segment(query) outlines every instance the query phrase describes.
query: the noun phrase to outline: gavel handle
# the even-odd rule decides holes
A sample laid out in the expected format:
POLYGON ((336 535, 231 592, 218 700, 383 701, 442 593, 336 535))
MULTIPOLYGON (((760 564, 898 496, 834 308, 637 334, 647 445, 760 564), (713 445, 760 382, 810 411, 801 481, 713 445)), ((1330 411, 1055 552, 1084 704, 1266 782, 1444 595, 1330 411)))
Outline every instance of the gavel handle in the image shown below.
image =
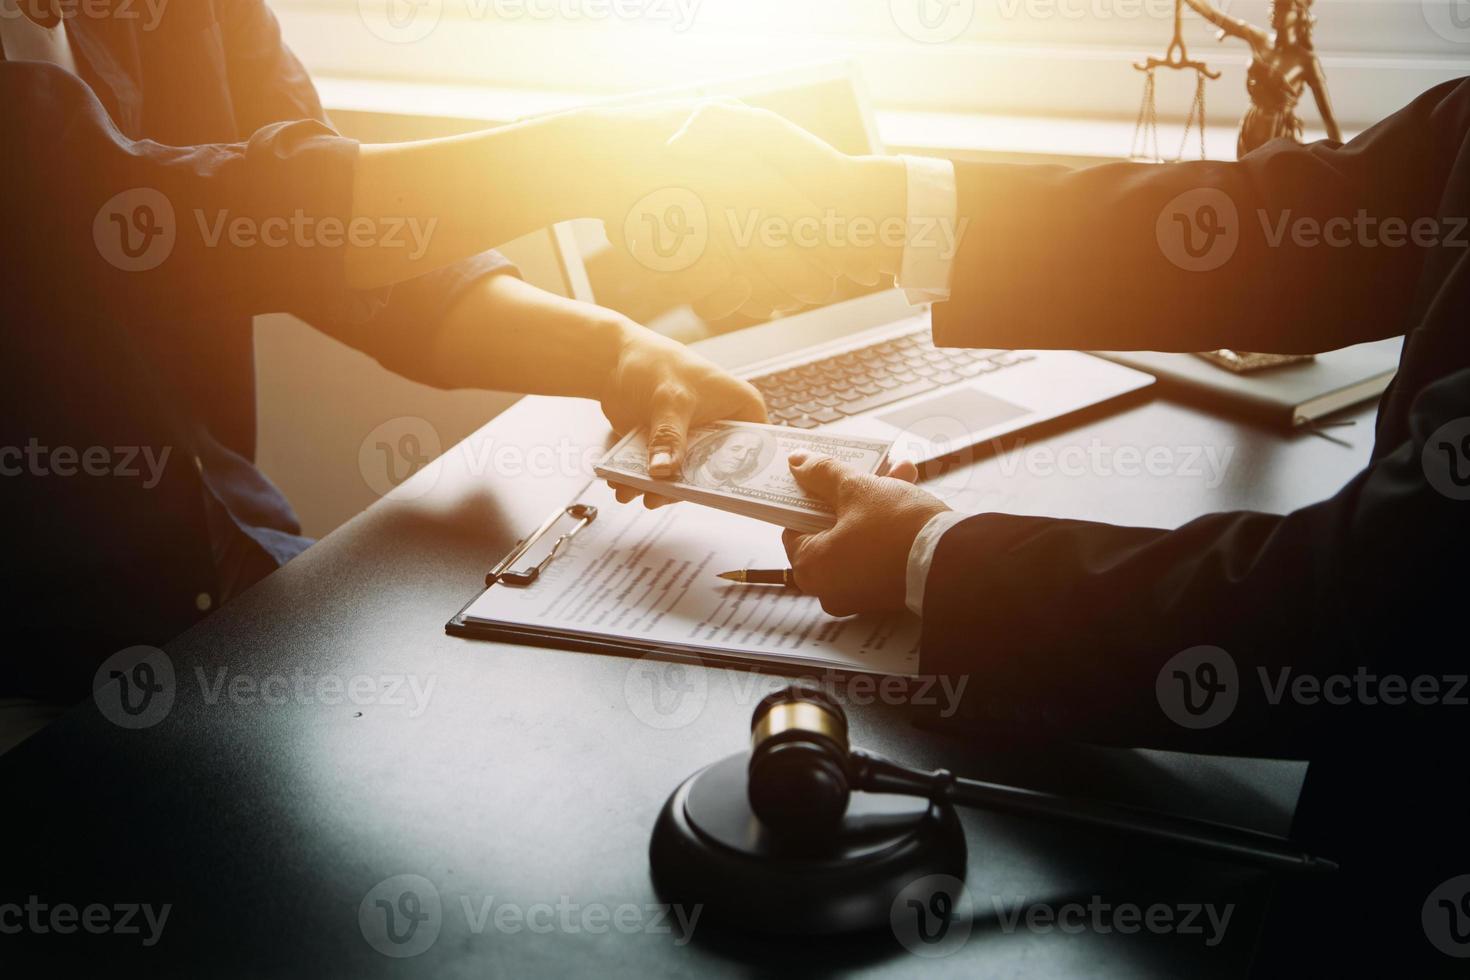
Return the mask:
POLYGON ((946 769, 929 772, 914 770, 858 749, 851 752, 855 788, 877 792, 915 795, 969 807, 1043 818, 1125 834, 1243 865, 1277 871, 1304 873, 1321 873, 1339 870, 1336 862, 1302 852, 1281 837, 1220 823, 1163 813, 1144 808, 1069 797, 1046 792, 956 777, 946 769))

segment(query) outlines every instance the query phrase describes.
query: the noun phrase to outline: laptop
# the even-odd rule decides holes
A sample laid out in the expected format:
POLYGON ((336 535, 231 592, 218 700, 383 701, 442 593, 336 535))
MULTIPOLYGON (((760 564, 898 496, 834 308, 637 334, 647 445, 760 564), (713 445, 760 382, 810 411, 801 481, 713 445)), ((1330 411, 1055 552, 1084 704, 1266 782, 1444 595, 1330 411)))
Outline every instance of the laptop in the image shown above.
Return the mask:
MULTIPOLYGON (((688 344, 716 363, 751 382, 764 394, 771 423, 798 428, 849 432, 893 441, 893 456, 924 464, 998 437, 1122 396, 1154 383, 1152 375, 1081 352, 937 348, 932 344, 929 308, 911 306, 900 289, 846 284, 836 301, 762 322, 737 315, 715 322, 703 320, 688 306, 671 305, 659 292, 655 274, 609 244, 599 221, 576 221, 552 229, 565 280, 573 297, 613 308, 658 331, 688 344)), ((846 153, 883 153, 870 104, 853 64, 835 63, 650 94, 619 102, 728 97, 780 113, 846 153)))

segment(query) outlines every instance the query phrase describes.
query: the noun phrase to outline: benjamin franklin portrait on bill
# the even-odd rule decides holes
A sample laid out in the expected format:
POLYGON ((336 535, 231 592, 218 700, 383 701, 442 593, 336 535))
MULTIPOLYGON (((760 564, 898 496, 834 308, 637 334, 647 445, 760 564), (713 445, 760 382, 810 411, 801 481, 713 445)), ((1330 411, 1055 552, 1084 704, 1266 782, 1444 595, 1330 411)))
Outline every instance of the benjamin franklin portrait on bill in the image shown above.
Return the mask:
POLYGON ((685 468, 685 482, 708 489, 724 489, 742 485, 754 475, 764 469, 776 454, 775 438, 769 433, 750 429, 732 429, 708 435, 690 447, 685 468))

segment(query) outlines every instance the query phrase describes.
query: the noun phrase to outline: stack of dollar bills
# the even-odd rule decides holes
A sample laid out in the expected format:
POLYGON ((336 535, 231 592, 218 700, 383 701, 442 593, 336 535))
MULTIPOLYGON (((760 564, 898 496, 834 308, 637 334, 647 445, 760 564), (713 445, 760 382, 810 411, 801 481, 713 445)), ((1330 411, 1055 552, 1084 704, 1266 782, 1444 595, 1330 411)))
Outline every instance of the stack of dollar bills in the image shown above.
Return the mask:
POLYGON ((807 494, 795 481, 786 458, 793 452, 832 457, 864 473, 878 473, 886 461, 892 443, 864 437, 808 431, 754 423, 723 421, 696 428, 689 433, 682 474, 672 479, 654 479, 648 474, 647 430, 633 432, 621 440, 594 469, 598 476, 610 482, 673 499, 696 503, 799 531, 814 532, 831 527, 836 520, 831 506, 807 494))

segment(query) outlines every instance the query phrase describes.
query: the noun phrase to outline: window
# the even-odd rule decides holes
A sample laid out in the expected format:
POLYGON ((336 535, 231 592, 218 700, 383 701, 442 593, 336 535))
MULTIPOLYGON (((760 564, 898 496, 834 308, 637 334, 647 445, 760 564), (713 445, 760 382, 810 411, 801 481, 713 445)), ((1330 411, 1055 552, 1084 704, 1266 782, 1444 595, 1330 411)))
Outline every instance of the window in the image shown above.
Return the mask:
MULTIPOLYGON (((314 73, 324 76, 481 84, 495 88, 563 92, 593 97, 836 58, 855 58, 880 107, 954 112, 1129 119, 1138 111, 1143 79, 1130 62, 1165 50, 1173 30, 1173 0, 272 0, 290 42, 314 73)), ((1470 72, 1470 4, 1465 0, 1316 0, 1316 38, 1339 117, 1351 129, 1381 117, 1437 82, 1470 72)), ((1186 8, 1183 19, 1189 52, 1225 72, 1206 88, 1211 122, 1236 120, 1247 104, 1244 88, 1245 45, 1236 41, 1217 42, 1209 25, 1186 8)), ((1193 93, 1193 78, 1160 75, 1158 103, 1162 117, 1183 117, 1193 93)), ((1223 0, 1217 5, 1256 24, 1268 24, 1268 0, 1223 0)), ((1308 105, 1303 113, 1310 127, 1316 111, 1308 105)))

